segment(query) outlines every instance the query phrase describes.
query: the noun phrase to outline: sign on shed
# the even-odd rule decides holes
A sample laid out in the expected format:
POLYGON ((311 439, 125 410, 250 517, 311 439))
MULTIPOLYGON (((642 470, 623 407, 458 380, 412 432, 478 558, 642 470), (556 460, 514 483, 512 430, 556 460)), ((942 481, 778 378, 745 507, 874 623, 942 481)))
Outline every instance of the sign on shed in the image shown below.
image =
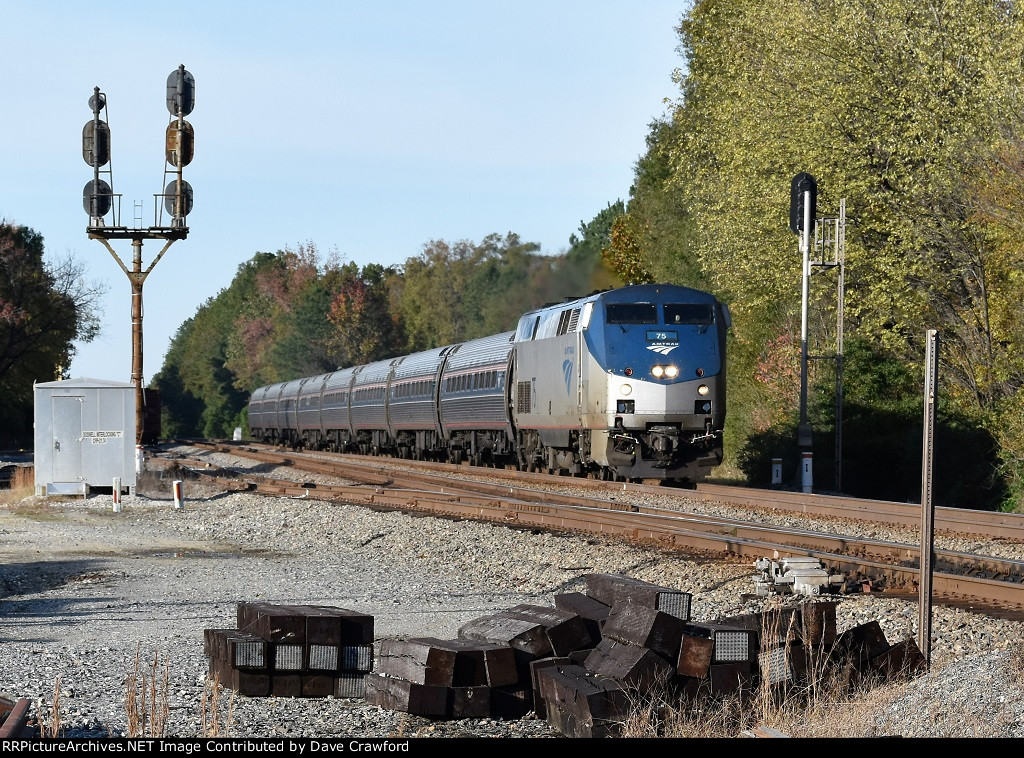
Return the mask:
POLYGON ((36 495, 89 495, 90 489, 99 487, 111 492, 114 479, 119 477, 122 490, 134 495, 136 482, 135 443, 135 388, 134 384, 82 378, 34 384, 35 418, 34 431, 35 485, 36 495))

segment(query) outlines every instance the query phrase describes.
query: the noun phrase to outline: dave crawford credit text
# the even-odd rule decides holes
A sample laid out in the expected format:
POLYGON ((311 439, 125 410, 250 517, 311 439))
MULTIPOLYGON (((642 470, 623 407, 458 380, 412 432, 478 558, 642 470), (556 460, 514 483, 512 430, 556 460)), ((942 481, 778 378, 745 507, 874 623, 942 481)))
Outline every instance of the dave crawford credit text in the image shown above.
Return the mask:
POLYGON ((115 752, 122 753, 145 752, 165 752, 191 755, 201 753, 289 753, 298 755, 340 753, 344 752, 360 754, 410 752, 410 740, 379 739, 375 740, 352 739, 334 740, 300 739, 235 739, 177 739, 173 740, 155 739, 54 739, 8 740, 0 741, 0 752, 115 752))

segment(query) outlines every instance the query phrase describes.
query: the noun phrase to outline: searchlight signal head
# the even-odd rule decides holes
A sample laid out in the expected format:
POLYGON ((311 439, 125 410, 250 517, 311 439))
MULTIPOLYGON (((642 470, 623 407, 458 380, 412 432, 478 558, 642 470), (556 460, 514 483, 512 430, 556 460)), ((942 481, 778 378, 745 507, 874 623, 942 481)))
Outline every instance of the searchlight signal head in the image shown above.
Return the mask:
POLYGON ((169 75, 167 81, 167 108, 172 116, 187 116, 192 112, 195 102, 195 83, 193 75, 182 64, 169 75))

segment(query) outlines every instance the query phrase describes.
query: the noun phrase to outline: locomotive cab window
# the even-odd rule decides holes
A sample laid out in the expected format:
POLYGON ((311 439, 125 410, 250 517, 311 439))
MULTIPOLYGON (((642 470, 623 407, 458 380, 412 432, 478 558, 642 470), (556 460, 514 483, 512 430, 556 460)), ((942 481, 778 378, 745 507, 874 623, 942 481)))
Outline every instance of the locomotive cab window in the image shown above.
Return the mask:
POLYGON ((714 323, 713 311, 710 304, 667 304, 664 306, 665 324, 704 325, 710 325, 714 323))
POLYGON ((657 324, 657 309, 654 304, 646 303, 609 303, 606 307, 607 324, 657 324))

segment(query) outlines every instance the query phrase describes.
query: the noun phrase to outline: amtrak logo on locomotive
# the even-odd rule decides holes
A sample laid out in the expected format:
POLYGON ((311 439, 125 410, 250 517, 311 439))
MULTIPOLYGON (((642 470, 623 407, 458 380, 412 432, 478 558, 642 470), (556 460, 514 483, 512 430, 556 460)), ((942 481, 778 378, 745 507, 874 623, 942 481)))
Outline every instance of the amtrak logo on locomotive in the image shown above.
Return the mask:
POLYGON ((562 367, 567 393, 567 395, 571 394, 571 382, 573 363, 570 359, 565 359, 562 365, 562 367))
POLYGON ((679 345, 678 333, 674 331, 651 330, 647 330, 646 335, 647 349, 662 355, 667 355, 679 345))

